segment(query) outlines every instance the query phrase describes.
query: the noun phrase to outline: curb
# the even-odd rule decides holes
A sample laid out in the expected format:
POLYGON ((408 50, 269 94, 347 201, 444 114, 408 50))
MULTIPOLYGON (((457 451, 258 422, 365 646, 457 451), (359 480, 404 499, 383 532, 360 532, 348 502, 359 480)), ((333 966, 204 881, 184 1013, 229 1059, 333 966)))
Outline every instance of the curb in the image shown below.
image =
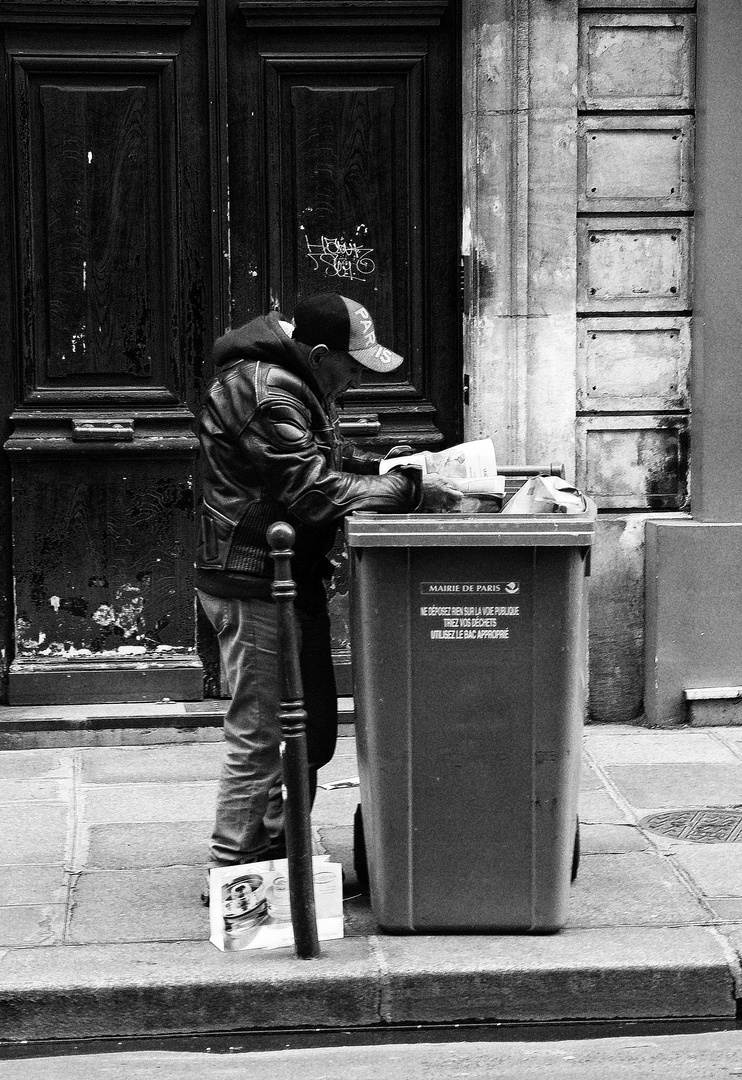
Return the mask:
POLYGON ((0 959, 0 1039, 7 1041, 95 1038, 310 1028, 351 1028, 401 1024, 528 1023, 581 1020, 735 1019, 735 979, 738 974, 720 935, 703 926, 667 927, 630 927, 569 930, 551 936, 371 936, 323 943, 321 959, 302 962, 290 950, 224 954, 206 942, 157 943, 8 950, 0 959))

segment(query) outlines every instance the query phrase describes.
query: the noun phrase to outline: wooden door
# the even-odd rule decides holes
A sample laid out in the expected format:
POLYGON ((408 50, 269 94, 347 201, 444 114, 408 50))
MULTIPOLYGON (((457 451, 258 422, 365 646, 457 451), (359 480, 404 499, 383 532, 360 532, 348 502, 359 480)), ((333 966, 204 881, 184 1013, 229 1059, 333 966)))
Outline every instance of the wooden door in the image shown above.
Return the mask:
POLYGON ((206 60, 210 30, 206 0, 173 0, 53 3, 9 1, 0 6, 3 130, 0 196, 5 237, 0 267, 6 300, 0 307, 3 447, 3 576, 11 704, 196 698, 202 696, 202 665, 196 652, 193 564, 195 438, 193 419, 206 352, 216 327, 212 176, 208 154, 211 124, 206 60))
MULTIPOLYGON (((0 510, 0 629, 10 703, 188 699, 219 691, 209 631, 197 641, 193 578, 196 443, 194 423, 216 335, 276 306, 290 316, 298 296, 331 288, 359 300, 374 313, 380 340, 405 356, 405 366, 388 376, 368 374, 363 386, 349 395, 344 420, 347 431, 380 447, 400 442, 432 447, 461 438, 458 275, 459 123, 457 5, 441 0, 64 0, 5 0, 0 7, 1 108, 7 120, 0 145, 0 217, 7 240, 0 253, 0 280, 8 302, 0 306, 0 510)), ((338 651, 348 647, 342 571, 333 607, 338 651)))
MULTIPOLYGON (((387 376, 364 371, 362 387, 347 394, 341 423, 348 436, 383 451, 396 443, 431 448, 460 441, 462 428, 459 279, 460 127, 458 4, 435 0, 290 3, 282 0, 231 0, 228 6, 228 54, 232 315, 235 326, 273 306, 290 316, 297 297, 332 289, 363 303, 373 315, 379 340, 405 357, 404 365, 387 376)), ((332 556, 336 566, 330 602, 338 693, 352 694, 346 551, 340 542, 332 556)))
POLYGON ((275 306, 290 315, 297 297, 332 289, 364 303, 374 317, 379 339, 405 357, 405 365, 388 376, 365 372, 363 387, 347 395, 346 428, 380 446, 402 441, 428 447, 460 437, 459 348, 461 318, 458 299, 459 203, 459 76, 456 4, 425 0, 290 3, 283 0, 232 0, 228 10, 232 317, 235 324, 275 306))

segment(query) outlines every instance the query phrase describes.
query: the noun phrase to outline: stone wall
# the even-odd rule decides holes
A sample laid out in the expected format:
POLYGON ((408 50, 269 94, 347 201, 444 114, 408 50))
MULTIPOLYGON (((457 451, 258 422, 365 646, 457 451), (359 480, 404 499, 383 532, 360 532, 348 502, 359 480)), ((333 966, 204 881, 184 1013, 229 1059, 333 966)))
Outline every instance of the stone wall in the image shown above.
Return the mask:
POLYGON ((473 0, 464 6, 463 47, 464 109, 464 264, 471 299, 465 317, 465 363, 472 389, 466 436, 492 435, 502 463, 564 461, 569 475, 596 500, 601 512, 592 576, 590 720, 628 722, 642 719, 644 672, 644 536, 647 517, 669 518, 687 512, 690 336, 692 253, 695 7, 693 0, 588 0, 473 0))

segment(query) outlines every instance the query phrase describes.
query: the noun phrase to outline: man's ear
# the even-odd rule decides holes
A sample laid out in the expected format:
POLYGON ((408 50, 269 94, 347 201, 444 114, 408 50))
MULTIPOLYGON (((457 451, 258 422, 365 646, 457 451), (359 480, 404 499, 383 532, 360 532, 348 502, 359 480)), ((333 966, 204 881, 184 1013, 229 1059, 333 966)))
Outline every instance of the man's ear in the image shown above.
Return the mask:
POLYGON ((324 344, 318 344, 312 348, 308 358, 308 362, 311 368, 316 369, 319 365, 324 355, 329 352, 329 348, 324 344))

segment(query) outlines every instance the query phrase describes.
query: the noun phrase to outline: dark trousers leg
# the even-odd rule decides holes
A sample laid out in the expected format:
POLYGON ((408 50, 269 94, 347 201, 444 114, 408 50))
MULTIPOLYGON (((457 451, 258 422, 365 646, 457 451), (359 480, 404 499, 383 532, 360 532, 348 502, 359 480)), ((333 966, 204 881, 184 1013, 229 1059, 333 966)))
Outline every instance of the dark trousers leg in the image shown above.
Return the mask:
MULTIPOLYGON (((232 699, 225 718, 226 757, 217 797, 216 819, 211 846, 212 865, 226 865, 280 856, 284 845, 281 765, 279 749, 281 741, 275 607, 271 601, 226 599, 198 593, 206 613, 216 630, 232 699)), ((296 609, 301 644, 300 657, 307 721, 307 744, 312 799, 316 788, 317 770, 332 758, 337 735, 337 703, 331 652, 329 618, 324 604, 310 613, 296 609)))

